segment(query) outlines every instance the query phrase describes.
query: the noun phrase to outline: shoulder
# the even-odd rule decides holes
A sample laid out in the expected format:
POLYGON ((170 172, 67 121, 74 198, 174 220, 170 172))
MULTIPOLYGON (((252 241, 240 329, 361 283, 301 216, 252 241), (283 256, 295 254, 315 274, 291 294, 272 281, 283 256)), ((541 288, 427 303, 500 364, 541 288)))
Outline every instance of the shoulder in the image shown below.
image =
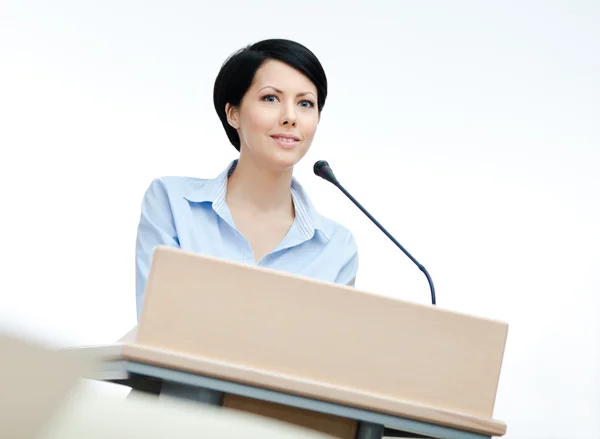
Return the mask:
POLYGON ((208 183, 208 179, 184 176, 162 176, 152 179, 147 187, 146 192, 158 191, 170 194, 184 195, 196 191, 204 186, 208 183))
POLYGON ((326 237, 332 242, 347 246, 353 250, 356 250, 357 245, 353 234, 350 229, 342 224, 315 211, 315 215, 319 216, 319 227, 326 237))
POLYGON ((359 253, 356 241, 353 234, 348 228, 337 222, 322 216, 322 228, 329 234, 331 238, 328 245, 341 263, 342 269, 339 275, 344 278, 339 282, 350 285, 354 285, 354 281, 358 265, 359 253))
POLYGON ((153 179, 147 187, 144 197, 145 200, 152 199, 160 200, 179 201, 185 200, 194 202, 210 201, 217 189, 215 179, 204 178, 184 176, 162 176, 153 179))

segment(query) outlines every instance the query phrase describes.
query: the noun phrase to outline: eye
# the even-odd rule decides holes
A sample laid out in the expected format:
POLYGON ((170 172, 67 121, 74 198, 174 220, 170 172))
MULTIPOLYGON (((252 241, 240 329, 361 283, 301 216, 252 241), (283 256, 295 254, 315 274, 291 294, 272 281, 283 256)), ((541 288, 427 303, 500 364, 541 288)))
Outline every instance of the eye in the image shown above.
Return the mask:
POLYGON ((309 100, 304 100, 300 102, 301 103, 299 104, 305 108, 310 108, 314 107, 315 103, 313 101, 309 100))
POLYGON ((278 98, 274 95, 267 95, 263 97, 262 100, 268 102, 276 102, 278 98))

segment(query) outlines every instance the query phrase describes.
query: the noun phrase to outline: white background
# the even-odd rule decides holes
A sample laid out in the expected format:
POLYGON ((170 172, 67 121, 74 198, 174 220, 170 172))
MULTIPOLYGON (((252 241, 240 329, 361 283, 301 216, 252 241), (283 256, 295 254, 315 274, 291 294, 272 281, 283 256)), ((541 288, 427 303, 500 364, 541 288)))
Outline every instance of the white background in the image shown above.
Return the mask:
POLYGON ((599 177, 600 151, 600 3, 592 1, 419 2, 379 1, 354 3, 328 1, 277 2, 232 0, 227 2, 143 1, 2 2, 0 9, 0 169, 1 206, 0 325, 57 345, 112 342, 134 325, 134 244, 142 194, 152 178, 163 175, 217 176, 235 156, 212 106, 212 84, 221 64, 230 53, 249 43, 272 37, 292 38, 308 46, 321 59, 330 80, 330 92, 313 148, 295 172, 322 213, 351 227, 360 248, 359 288, 424 303, 429 300, 428 284, 420 271, 335 188, 312 174, 314 160, 328 159, 339 179, 430 272, 436 285, 439 306, 507 321, 510 329, 494 417, 508 423, 507 439, 600 438, 600 236, 599 177))

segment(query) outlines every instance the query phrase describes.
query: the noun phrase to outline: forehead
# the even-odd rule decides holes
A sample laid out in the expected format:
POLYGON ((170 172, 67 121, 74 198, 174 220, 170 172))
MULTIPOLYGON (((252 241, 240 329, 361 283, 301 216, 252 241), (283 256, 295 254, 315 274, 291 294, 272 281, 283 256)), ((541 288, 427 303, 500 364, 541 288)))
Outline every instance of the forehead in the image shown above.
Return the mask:
POLYGON ((259 89, 266 86, 270 86, 275 87, 285 92, 311 92, 317 95, 317 90, 314 84, 303 73, 284 63, 276 60, 267 60, 257 71, 253 81, 252 88, 259 89))

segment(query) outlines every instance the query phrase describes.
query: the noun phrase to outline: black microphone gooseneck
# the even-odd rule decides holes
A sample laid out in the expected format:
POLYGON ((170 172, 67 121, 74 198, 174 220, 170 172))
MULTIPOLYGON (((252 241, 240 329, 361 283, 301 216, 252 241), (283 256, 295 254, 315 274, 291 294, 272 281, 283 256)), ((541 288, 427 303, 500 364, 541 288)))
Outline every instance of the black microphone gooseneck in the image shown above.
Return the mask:
POLYGON ((391 234, 365 209, 338 181, 328 163, 323 160, 315 162, 313 170, 316 175, 328 181, 340 189, 365 215, 391 240, 396 246, 402 250, 405 254, 425 275, 428 281, 430 287, 432 304, 436 306, 436 299, 434 286, 431 277, 425 267, 416 260, 391 234))

